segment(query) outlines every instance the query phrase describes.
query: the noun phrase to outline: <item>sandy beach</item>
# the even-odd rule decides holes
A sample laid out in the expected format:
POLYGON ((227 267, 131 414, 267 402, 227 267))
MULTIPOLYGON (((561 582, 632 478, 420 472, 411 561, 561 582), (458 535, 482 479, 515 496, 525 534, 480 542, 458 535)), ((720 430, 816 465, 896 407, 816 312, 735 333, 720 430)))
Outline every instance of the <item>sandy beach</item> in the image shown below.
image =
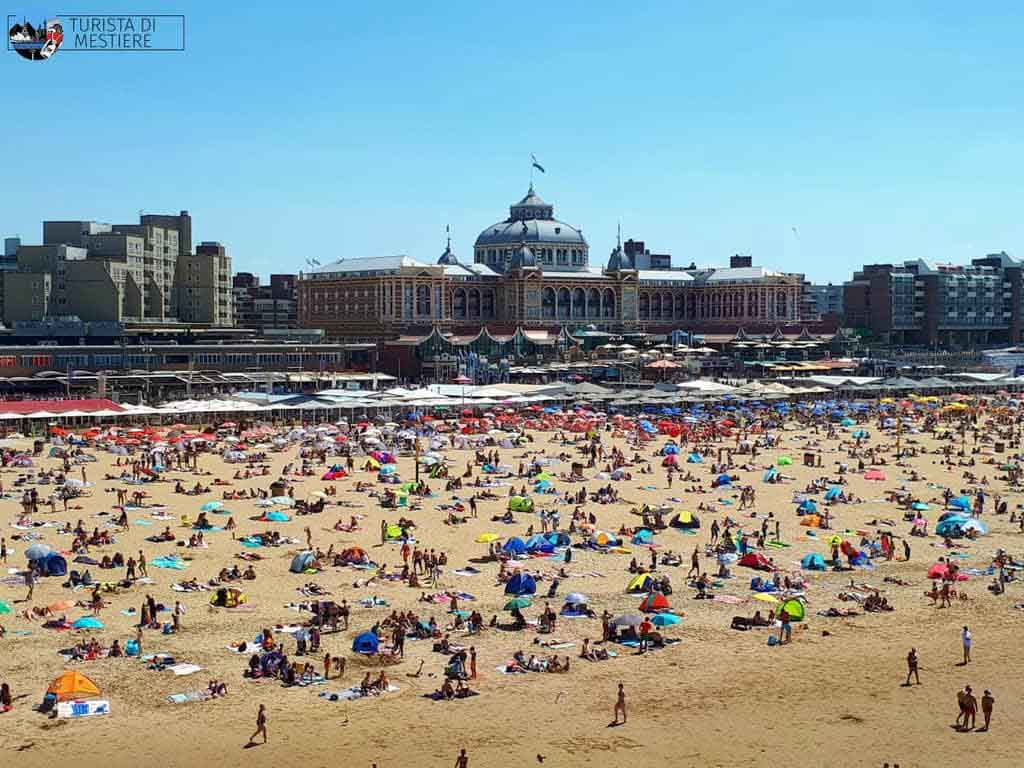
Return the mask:
MULTIPOLYGON (((597 663, 578 658, 583 641, 602 639, 599 618, 560 619, 551 635, 490 629, 469 639, 454 632, 451 639, 477 648, 477 697, 437 702, 424 697, 441 686, 446 659, 427 639, 407 641, 405 660, 385 667, 398 692, 356 701, 331 701, 319 695, 353 686, 380 664, 352 652, 353 639, 397 608, 450 624, 445 605, 418 602, 421 592, 461 591, 476 596, 459 607, 507 618, 496 562, 481 562, 489 547, 474 540, 486 533, 525 538, 527 525, 540 528, 537 514, 516 513, 513 525, 490 520, 507 509, 508 484, 490 489, 501 498, 478 502, 478 517, 450 526, 438 506, 474 490, 446 492, 444 479, 428 479, 433 496, 410 498, 417 508, 382 509, 377 499, 354 490, 359 480, 380 491, 376 472, 358 470, 337 482, 319 479, 338 456, 312 465, 312 476, 289 475, 297 500, 336 486, 323 512, 278 523, 252 520, 266 511, 253 500, 227 501, 209 520, 220 528, 231 515, 238 529, 207 531, 205 550, 146 541, 169 525, 180 542, 194 532, 179 522, 229 489, 267 488, 289 462, 298 468, 298 441, 267 454, 268 476, 232 481, 244 464, 227 465, 219 450, 198 455, 199 471, 168 471, 141 487, 102 478, 122 473, 114 454, 86 446, 97 461, 73 466, 70 477, 88 473, 88 493, 53 513, 42 503, 33 523, 76 523, 111 531, 117 543, 89 549, 89 557, 145 551, 152 581, 108 596, 100 630, 54 631, 17 615, 28 607, 89 598, 89 589, 72 593, 59 577, 40 578, 30 605, 15 573, 26 566, 24 531, 13 526, 22 511, 18 476, 63 467, 61 458, 39 457, 32 468, 5 467, 0 517, 9 552, 0 598, 11 606, 0 645, 0 681, 11 684, 15 708, 0 716, 0 747, 10 763, 34 767, 70 759, 84 765, 193 764, 407 766, 451 765, 464 746, 473 765, 628 766, 894 765, 1019 766, 1023 664, 1017 657, 1021 621, 1019 581, 994 596, 989 575, 969 576, 950 607, 938 609, 927 596, 929 567, 953 552, 960 569, 987 569, 997 549, 1019 552, 1019 525, 993 512, 996 493, 1014 510, 1022 499, 999 468, 1019 448, 993 454, 994 426, 982 414, 977 445, 969 432, 964 445, 975 466, 943 467, 941 449, 961 442, 910 429, 901 438, 919 453, 894 466, 894 435, 869 414, 856 426, 870 432, 858 450, 882 446, 884 481, 867 480, 850 453, 852 428, 840 428, 834 439, 793 421, 771 431, 779 444, 734 457, 733 485, 697 493, 686 490, 696 483, 708 489, 714 452, 701 464, 679 464, 698 479, 668 487, 661 454, 664 435, 635 448, 630 434, 599 433, 605 449, 639 450, 652 475, 631 464, 629 481, 594 480, 600 466, 586 470, 583 483, 563 480, 571 461, 550 466, 557 493, 613 485, 620 502, 584 505, 602 531, 641 525, 631 510, 646 504, 697 513, 702 526, 693 533, 669 527, 654 536, 659 550, 682 554, 682 566, 658 566, 674 586, 668 601, 682 620, 662 632, 679 643, 645 654, 617 645, 618 657, 597 663), (714 573, 718 563, 704 553, 711 523, 729 516, 753 538, 769 511, 780 521, 783 546, 765 550, 778 568, 793 576, 809 552, 831 558, 826 539, 835 532, 855 545, 886 530, 895 535, 897 560, 842 572, 804 570, 807 618, 794 624, 792 643, 770 648, 769 629, 731 630, 731 618, 779 606, 753 599, 750 580, 763 574, 735 564, 711 594, 735 599, 697 600, 685 577, 696 545, 702 568, 714 573), (229 644, 253 640, 262 628, 305 621, 311 616, 285 607, 305 599, 297 590, 310 581, 352 604, 350 630, 323 636, 323 650, 307 659, 321 672, 323 652, 347 657, 346 675, 317 686, 284 688, 278 680, 244 680, 248 656, 230 651, 229 644), (317 549, 363 547, 377 564, 401 566, 400 543, 380 543, 380 524, 401 515, 414 519, 416 544, 448 554, 440 584, 416 589, 394 580, 354 587, 371 572, 332 566, 314 576, 288 570, 310 527, 317 549), (927 505, 930 531, 944 510, 941 486, 972 495, 965 471, 987 479, 984 515, 990 533, 948 550, 939 536, 907 537, 911 525, 886 493, 901 488, 927 505), (168 653, 203 670, 183 677, 127 657, 65 662, 57 653, 86 636, 124 643, 136 636, 137 610, 147 594, 170 607, 179 599, 186 609, 177 635, 145 630, 143 653, 168 653), (65 669, 79 669, 97 684, 112 713, 99 717, 54 720, 34 711, 50 682, 65 669), (209 580, 247 551, 259 554, 255 580, 238 584, 248 599, 233 611, 209 606, 211 592, 173 592, 171 584, 183 579, 209 580), (837 479, 839 461, 850 465, 843 491, 864 501, 832 505, 830 531, 801 526, 793 496, 817 478, 837 479), (955 696, 964 685, 992 690, 996 703, 991 732, 957 732, 955 696), (572 642, 557 654, 571 658, 570 672, 505 675, 496 671, 517 651, 549 654, 533 640, 572 642), (877 588, 895 610, 868 614, 855 602, 837 599, 852 582, 877 588), (146 507, 129 509, 129 532, 106 527, 118 513, 116 488, 146 491, 146 507), (172 704, 167 696, 204 688, 211 678, 228 684, 223 699, 172 704), (237 538, 273 528, 301 544, 246 549, 237 538), (269 744, 245 748, 260 703, 268 708, 269 744), (617 684, 625 685, 629 723, 610 728, 617 684), (216 477, 231 483, 197 496, 174 493, 175 482, 210 484, 216 477), (910 647, 919 652, 922 684, 903 688, 910 647), (156 569, 151 562, 162 554, 186 557, 185 570, 156 569), (974 637, 973 661, 960 667, 962 626, 974 637), (739 489, 748 484, 757 492, 753 509, 739 510, 739 489), (790 479, 774 484, 761 480, 771 464, 790 479), (852 618, 819 616, 832 607, 858 611, 852 618), (804 449, 821 455, 821 467, 803 466, 804 449), (354 533, 334 529, 354 515, 362 516, 354 533), (361 607, 357 601, 376 596, 389 607, 361 607), (481 571, 474 576, 454 573, 469 563, 481 571), (902 561, 904 537, 912 547, 910 562, 902 561)), ((572 562, 533 557, 509 564, 544 573, 527 619, 540 613, 552 574, 567 569, 550 606, 557 612, 567 592, 584 592, 597 615, 635 613, 643 595, 626 594, 631 557, 647 566, 651 550, 625 541, 625 553, 574 548, 572 562)), ((500 449, 500 463, 517 470, 527 450, 583 456, 548 432, 534 432, 528 446, 500 449)), ((74 538, 53 527, 33 527, 41 543, 65 552, 74 538)), ((574 505, 555 505, 553 495, 531 494, 537 510, 558 509, 565 530, 574 505)), ((463 473, 474 452, 446 448, 453 478, 463 473)), ((395 462, 402 480, 414 479, 415 457, 405 454, 395 462)), ((737 444, 732 436, 710 444, 713 451, 737 444)), ((86 608, 69 608, 69 620, 90 614, 86 608)), ((94 578, 123 577, 91 568, 94 578)), ((295 642, 279 633, 290 653, 295 642)), ((518 489, 526 478, 506 479, 518 489)))

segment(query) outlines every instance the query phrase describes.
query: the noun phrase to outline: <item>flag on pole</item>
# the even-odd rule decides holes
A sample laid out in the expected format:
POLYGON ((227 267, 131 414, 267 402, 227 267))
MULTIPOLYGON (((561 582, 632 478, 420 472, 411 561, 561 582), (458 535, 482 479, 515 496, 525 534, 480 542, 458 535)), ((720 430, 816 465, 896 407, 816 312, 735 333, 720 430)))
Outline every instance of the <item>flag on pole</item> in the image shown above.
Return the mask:
POLYGON ((540 165, 535 156, 535 155, 531 154, 532 163, 532 167, 538 170, 543 173, 546 173, 545 169, 540 165))

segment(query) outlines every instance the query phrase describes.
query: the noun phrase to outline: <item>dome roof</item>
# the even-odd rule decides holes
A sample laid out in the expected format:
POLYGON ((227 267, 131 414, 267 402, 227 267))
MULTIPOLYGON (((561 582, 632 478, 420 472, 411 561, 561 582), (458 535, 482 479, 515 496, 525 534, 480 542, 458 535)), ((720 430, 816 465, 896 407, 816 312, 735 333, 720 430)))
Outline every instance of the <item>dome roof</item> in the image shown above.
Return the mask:
POLYGON ((476 246, 517 244, 521 242, 540 243, 551 243, 569 245, 587 246, 586 241, 579 230, 569 225, 554 219, 542 220, 534 219, 522 221, 508 220, 494 224, 481 232, 475 242, 476 246))
POLYGON ((608 271, 620 271, 633 270, 636 268, 634 260, 632 256, 627 254, 622 247, 619 245, 611 251, 607 267, 608 271))
POLYGON ((553 207, 541 199, 535 192, 531 184, 526 196, 516 203, 510 206, 510 217, 504 221, 496 223, 482 231, 475 242, 475 247, 494 245, 508 245, 524 243, 550 243, 558 245, 579 246, 586 247, 587 243, 580 230, 555 219, 553 215, 553 207))
POLYGON ((513 253, 511 264, 512 269, 537 267, 536 256, 530 248, 524 244, 513 253))

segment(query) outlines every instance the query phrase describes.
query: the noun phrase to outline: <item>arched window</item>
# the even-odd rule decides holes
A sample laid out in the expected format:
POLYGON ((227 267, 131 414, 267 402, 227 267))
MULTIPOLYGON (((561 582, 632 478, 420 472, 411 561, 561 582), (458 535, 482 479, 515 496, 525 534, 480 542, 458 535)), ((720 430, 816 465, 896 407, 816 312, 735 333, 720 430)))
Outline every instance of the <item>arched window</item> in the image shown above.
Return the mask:
POLYGON ((555 289, 548 287, 543 290, 542 297, 542 317, 547 318, 554 318, 556 314, 556 298, 555 289))
POLYGON ((468 294, 468 316, 472 319, 478 319, 480 316, 480 293, 478 289, 471 289, 468 294))
POLYGON ((557 317, 561 319, 568 319, 570 315, 571 296, 569 289, 563 287, 558 290, 557 297, 557 317))
POLYGON ((711 317, 717 319, 721 317, 721 295, 718 291, 712 294, 711 303, 711 317))
POLYGON ((650 317, 650 297, 645 293, 641 293, 639 297, 639 305, 638 314, 640 320, 648 320, 650 317))
POLYGON ((482 292, 482 314, 484 318, 493 319, 495 316, 495 294, 493 289, 489 289, 482 292))
POLYGON ((467 311, 467 302, 466 291, 460 287, 454 292, 453 303, 453 317, 456 319, 465 319, 467 311))
POLYGON ((426 285, 418 285, 416 291, 416 314, 420 316, 429 316, 431 313, 431 306, 430 287, 426 285))
POLYGON ((778 291, 776 299, 776 309, 777 317, 782 318, 787 318, 787 294, 783 291, 778 291))
POLYGON ((707 319, 707 305, 708 307, 707 293, 701 292, 699 300, 699 319, 707 319))
POLYGON ((605 290, 603 295, 602 312, 604 318, 614 318, 616 315, 616 299, 614 291, 610 288, 605 290))
POLYGON ((757 310, 756 292, 749 292, 747 296, 747 308, 746 313, 747 317, 755 317, 757 310))
POLYGON ((585 317, 586 311, 586 296, 585 291, 581 288, 574 288, 572 295, 572 304, 571 313, 573 318, 581 318, 585 317))
POLYGON ((650 310, 650 318, 655 320, 660 319, 661 315, 662 299, 660 294, 656 293, 651 297, 650 310))
POLYGON ((600 304, 600 290, 593 288, 589 290, 587 298, 586 315, 589 317, 601 317, 600 304))

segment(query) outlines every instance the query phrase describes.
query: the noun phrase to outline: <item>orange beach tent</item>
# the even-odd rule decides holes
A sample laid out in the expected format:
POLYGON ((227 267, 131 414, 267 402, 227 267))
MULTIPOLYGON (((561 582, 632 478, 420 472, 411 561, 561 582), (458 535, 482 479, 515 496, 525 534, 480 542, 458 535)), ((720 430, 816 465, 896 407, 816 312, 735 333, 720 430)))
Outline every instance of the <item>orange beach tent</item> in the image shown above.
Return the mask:
POLYGON ((49 685, 47 692, 56 695, 58 701, 64 701, 78 699, 100 695, 100 691, 93 681, 79 671, 69 671, 64 672, 49 685))

